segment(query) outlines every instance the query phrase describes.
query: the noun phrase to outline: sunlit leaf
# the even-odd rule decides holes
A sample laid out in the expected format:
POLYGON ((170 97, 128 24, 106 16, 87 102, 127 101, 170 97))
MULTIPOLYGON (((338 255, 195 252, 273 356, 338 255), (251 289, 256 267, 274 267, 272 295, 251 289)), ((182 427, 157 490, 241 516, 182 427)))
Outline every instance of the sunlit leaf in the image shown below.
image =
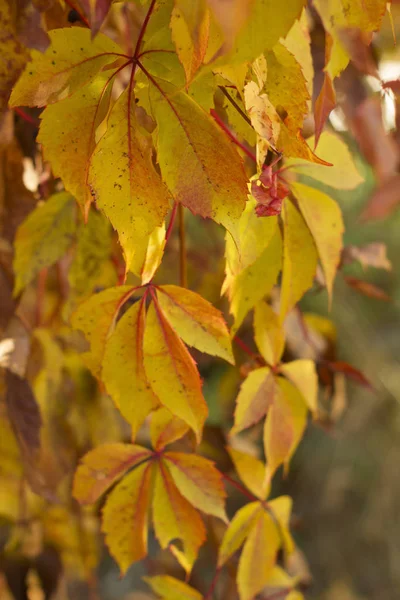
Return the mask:
POLYGON ((137 466, 151 457, 151 452, 143 447, 119 443, 106 444, 92 450, 84 456, 75 474, 73 493, 75 498, 82 504, 90 504, 96 502, 102 494, 108 490, 127 470, 137 466))
POLYGON ((291 201, 286 200, 283 205, 284 232, 283 235, 283 261, 280 306, 280 314, 282 319, 294 307, 304 294, 312 285, 316 271, 318 258, 316 248, 309 229, 301 215, 291 201))
POLYGON ((10 101, 12 106, 43 106, 50 104, 76 92, 79 88, 93 80, 105 65, 115 62, 121 49, 109 38, 101 34, 91 41, 90 31, 84 28, 73 27, 56 29, 49 32, 51 43, 45 53, 32 50, 32 58, 13 90, 10 101))
POLYGON ((202 600, 202 595, 187 584, 168 575, 157 575, 159 576, 142 577, 155 593, 163 600, 202 600))
POLYGON ((317 147, 324 126, 331 112, 336 107, 336 95, 332 80, 329 74, 325 72, 323 83, 315 103, 314 109, 315 127, 315 144, 317 147))
POLYGON ((126 259, 127 269, 139 274, 146 256, 149 235, 153 233, 154 229, 161 226, 170 206, 169 195, 152 163, 150 141, 140 131, 135 119, 134 109, 135 105, 131 90, 129 86, 117 101, 108 119, 107 130, 97 146, 91 159, 89 174, 89 184, 99 207, 104 213, 117 231, 126 259))
POLYGON ((265 465, 258 459, 251 455, 242 452, 229 446, 228 451, 234 464, 239 477, 249 490, 259 498, 264 500, 270 490, 264 484, 265 465))
POLYGON ((240 600, 252 600, 262 589, 268 580, 269 575, 275 564, 278 550, 281 544, 280 536, 276 524, 268 513, 262 511, 255 526, 251 529, 243 548, 240 559, 237 578, 240 600))
POLYGON ((180 540, 183 545, 183 550, 176 554, 177 558, 187 572, 190 572, 198 554, 199 549, 205 540, 205 529, 201 518, 196 510, 192 505, 178 490, 172 477, 165 463, 161 460, 155 476, 153 498, 153 517, 155 533, 162 548, 166 548, 176 540, 180 540))
POLYGON ((299 183, 292 184, 292 190, 299 204, 300 209, 314 239, 322 265, 324 271, 328 293, 331 299, 332 295, 333 283, 340 260, 340 255, 342 248, 342 239, 344 226, 340 209, 336 202, 324 193, 316 189, 299 183))
POLYGON ((318 406, 318 378, 314 361, 307 359, 299 359, 288 363, 282 364, 279 371, 294 384, 301 393, 309 409, 315 413, 318 406))
POLYGON ((273 373, 269 367, 262 367, 251 372, 242 384, 236 402, 236 406, 234 416, 234 426, 231 431, 232 435, 258 422, 266 413, 274 401, 277 391, 275 379, 273 373))
POLYGON ((264 302, 261 302, 256 305, 254 313, 254 322, 255 340, 258 348, 262 355, 269 365, 275 366, 279 363, 284 349, 285 341, 284 331, 278 316, 269 305, 264 302))
POLYGON ((207 407, 201 391, 201 381, 194 361, 183 343, 169 324, 161 310, 152 303, 147 314, 144 337, 144 365, 147 378, 153 390, 162 404, 191 427, 199 440, 207 413, 207 407))
POLYGON ((149 237, 144 262, 141 268, 141 277, 142 285, 150 282, 161 263, 163 256, 166 242, 165 235, 166 232, 165 225, 158 227, 156 227, 149 237))
POLYGON ((228 137, 222 134, 215 121, 186 94, 163 82, 156 81, 157 85, 152 87, 152 109, 158 125, 156 140, 159 162, 163 178, 175 198, 195 214, 211 218, 222 225, 235 236, 237 227, 237 222, 244 208, 247 195, 246 177, 243 166, 242 160, 228 137))
POLYGON ((167 320, 185 343, 201 351, 214 356, 219 356, 232 364, 234 361, 228 329, 221 313, 208 302, 196 293, 173 285, 159 286, 158 300, 167 320))
POLYGON ((229 559, 243 544, 252 528, 256 525, 258 519, 263 510, 259 502, 252 502, 238 510, 230 523, 225 533, 219 549, 218 558, 218 566, 221 566, 226 563, 229 559))
POLYGON ((118 322, 115 329, 106 342, 101 376, 108 392, 117 406, 132 428, 132 438, 134 439, 138 430, 147 416, 159 403, 147 379, 143 362, 143 344, 145 324, 145 305, 141 301, 134 304, 122 317, 118 322))
POLYGON ((15 295, 19 294, 25 286, 31 282, 40 270, 53 264, 62 257, 66 250, 71 245, 76 228, 74 199, 67 192, 61 192, 52 196, 44 203, 39 204, 18 229, 15 242, 15 252, 14 267, 16 275, 16 279, 14 291, 15 295))
POLYGON ((162 449, 167 445, 181 438, 189 429, 186 423, 176 417, 167 409, 163 407, 154 412, 151 419, 150 432, 152 445, 157 452, 162 449))
POLYGON ((224 505, 225 496, 226 496, 220 473, 217 471, 212 462, 198 455, 173 452, 169 452, 165 455, 165 463, 168 468, 177 487, 182 495, 194 506, 198 509, 207 514, 213 515, 225 521, 226 517, 224 505))
POLYGON ((121 307, 124 303, 133 293, 135 289, 130 286, 120 286, 118 287, 109 289, 94 295, 79 305, 78 309, 73 314, 71 320, 73 327, 82 331, 90 344, 90 351, 83 355, 86 362, 89 367, 96 376, 100 375, 107 339, 111 330, 115 324, 115 320, 121 307))
POLYGON ((147 552, 148 520, 148 510, 150 498, 150 488, 153 465, 149 462, 138 466, 113 488, 107 499, 102 512, 102 531, 104 532, 107 545, 112 555, 116 561, 122 573, 125 574, 130 565, 146 556, 147 552))

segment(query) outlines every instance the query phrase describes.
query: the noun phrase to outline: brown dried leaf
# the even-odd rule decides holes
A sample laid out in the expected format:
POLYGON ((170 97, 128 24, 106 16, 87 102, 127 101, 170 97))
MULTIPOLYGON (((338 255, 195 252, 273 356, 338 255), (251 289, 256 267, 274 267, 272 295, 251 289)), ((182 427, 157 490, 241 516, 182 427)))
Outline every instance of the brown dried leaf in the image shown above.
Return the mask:
POLYGON ((370 283, 351 276, 345 276, 344 278, 347 284, 354 289, 359 292, 369 297, 389 302, 391 301, 391 298, 385 291, 370 283))
POLYGON ((7 369, 5 374, 6 390, 6 394, 5 398, 9 417, 17 438, 23 450, 28 451, 37 451, 40 446, 40 430, 42 422, 40 411, 30 385, 26 379, 7 369))

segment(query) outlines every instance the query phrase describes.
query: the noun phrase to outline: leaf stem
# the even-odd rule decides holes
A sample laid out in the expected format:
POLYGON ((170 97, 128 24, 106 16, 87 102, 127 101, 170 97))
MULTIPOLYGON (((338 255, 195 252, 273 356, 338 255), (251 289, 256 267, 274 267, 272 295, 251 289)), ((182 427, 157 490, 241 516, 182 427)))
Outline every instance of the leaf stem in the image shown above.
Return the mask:
POLYGON ((244 112, 231 96, 229 94, 224 86, 220 85, 219 84, 219 88, 225 96, 230 103, 235 109, 252 128, 252 124, 250 119, 244 112))
POLYGON ((209 588, 205 595, 204 594, 203 600, 210 600, 213 596, 214 591, 219 577, 222 569, 222 566, 218 567, 217 568, 209 588))
POLYGON ((221 473, 223 479, 229 483, 238 490, 251 501, 255 501, 262 502, 262 501, 249 491, 240 483, 228 475, 224 473, 221 473))
POLYGON ((265 364, 265 360, 263 359, 251 350, 244 341, 237 336, 236 335, 233 339, 233 340, 237 345, 239 347, 250 357, 258 363, 263 365, 265 364))
POLYGON ((73 10, 78 14, 80 20, 90 29, 90 24, 84 13, 79 10, 71 1, 72 0, 65 0, 66 4, 73 10))
POLYGON ((134 58, 138 58, 139 53, 141 44, 146 30, 147 26, 155 5, 156 1, 157 0, 152 0, 149 8, 146 15, 141 27, 138 38, 135 48, 134 53, 134 58))
POLYGON ((167 243, 171 235, 173 228, 177 212, 178 207, 178 203, 176 201, 172 209, 171 214, 170 220, 168 226, 165 237, 165 242, 167 243))
POLYGON ((180 202, 178 206, 179 218, 179 234, 180 246, 179 250, 180 262, 180 283, 181 287, 186 288, 187 286, 187 276, 186 253, 186 237, 185 233, 184 212, 184 207, 180 202))
POLYGON ((250 158, 255 162, 257 162, 256 155, 252 152, 237 139, 235 135, 231 132, 227 125, 224 123, 215 110, 211 108, 210 113, 217 123, 221 128, 240 149, 250 158))
POLYGON ((36 127, 39 127, 39 123, 40 124, 38 120, 32 117, 19 107, 13 107, 14 112, 17 114, 25 121, 36 127))

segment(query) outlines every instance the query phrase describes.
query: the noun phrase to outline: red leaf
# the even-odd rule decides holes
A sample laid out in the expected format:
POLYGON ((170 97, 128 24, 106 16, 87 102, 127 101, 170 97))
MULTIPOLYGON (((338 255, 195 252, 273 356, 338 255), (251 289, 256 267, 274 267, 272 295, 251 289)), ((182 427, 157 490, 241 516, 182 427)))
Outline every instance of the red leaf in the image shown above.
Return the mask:
POLYGON ((336 102, 336 95, 332 80, 329 74, 325 72, 324 81, 318 96, 315 102, 314 110, 315 130, 315 145, 314 149, 316 148, 321 134, 325 124, 331 112, 335 108, 336 102))
POLYGON ((348 378, 354 381, 360 385, 365 387, 374 392, 374 389, 372 385, 360 370, 357 369, 351 365, 343 361, 336 361, 334 362, 324 361, 324 365, 333 372, 342 373, 348 378))
POLYGON ((359 292, 369 297, 385 301, 391 301, 390 296, 380 288, 368 282, 354 278, 356 277, 345 276, 344 278, 347 284, 354 289, 359 292))

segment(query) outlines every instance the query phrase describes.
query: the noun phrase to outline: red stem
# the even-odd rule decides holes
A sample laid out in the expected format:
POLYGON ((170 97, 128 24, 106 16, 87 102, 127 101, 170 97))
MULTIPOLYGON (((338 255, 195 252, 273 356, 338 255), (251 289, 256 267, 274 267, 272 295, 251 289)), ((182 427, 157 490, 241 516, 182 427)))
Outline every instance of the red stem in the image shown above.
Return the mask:
POLYGON ((171 215, 168 227, 166 232, 165 239, 166 243, 167 243, 171 235, 175 220, 177 212, 178 207, 178 203, 176 201, 171 211, 171 215))
POLYGON ((137 42, 135 47, 134 54, 134 58, 138 58, 139 53, 141 44, 148 24, 151 15, 155 5, 156 0, 152 0, 152 1, 149 8, 140 30, 137 42))
POLYGON ((237 336, 236 335, 233 339, 233 340, 248 356, 255 360, 259 360, 259 358, 247 345, 246 343, 237 336))
POLYGON ((262 501, 254 495, 238 482, 225 473, 221 473, 223 479, 228 482, 237 489, 245 496, 250 500, 253 501, 258 501, 262 503, 262 501))
POLYGON ((73 10, 75 10, 77 14, 78 14, 81 21, 90 29, 90 24, 86 17, 85 16, 71 1, 72 0, 65 0, 66 4, 73 10))
POLYGON ((220 574, 222 569, 222 567, 217 567, 213 578, 209 588, 205 595, 204 594, 203 600, 210 600, 212 597, 220 574))
POLYGON ((18 107, 13 107, 13 109, 22 119, 38 128, 40 124, 38 120, 32 117, 23 110, 18 107))
POLYGON ((252 152, 238 140, 230 130, 226 124, 224 123, 215 110, 211 108, 210 113, 215 120, 221 128, 240 149, 250 158, 255 162, 257 162, 256 155, 252 152))

